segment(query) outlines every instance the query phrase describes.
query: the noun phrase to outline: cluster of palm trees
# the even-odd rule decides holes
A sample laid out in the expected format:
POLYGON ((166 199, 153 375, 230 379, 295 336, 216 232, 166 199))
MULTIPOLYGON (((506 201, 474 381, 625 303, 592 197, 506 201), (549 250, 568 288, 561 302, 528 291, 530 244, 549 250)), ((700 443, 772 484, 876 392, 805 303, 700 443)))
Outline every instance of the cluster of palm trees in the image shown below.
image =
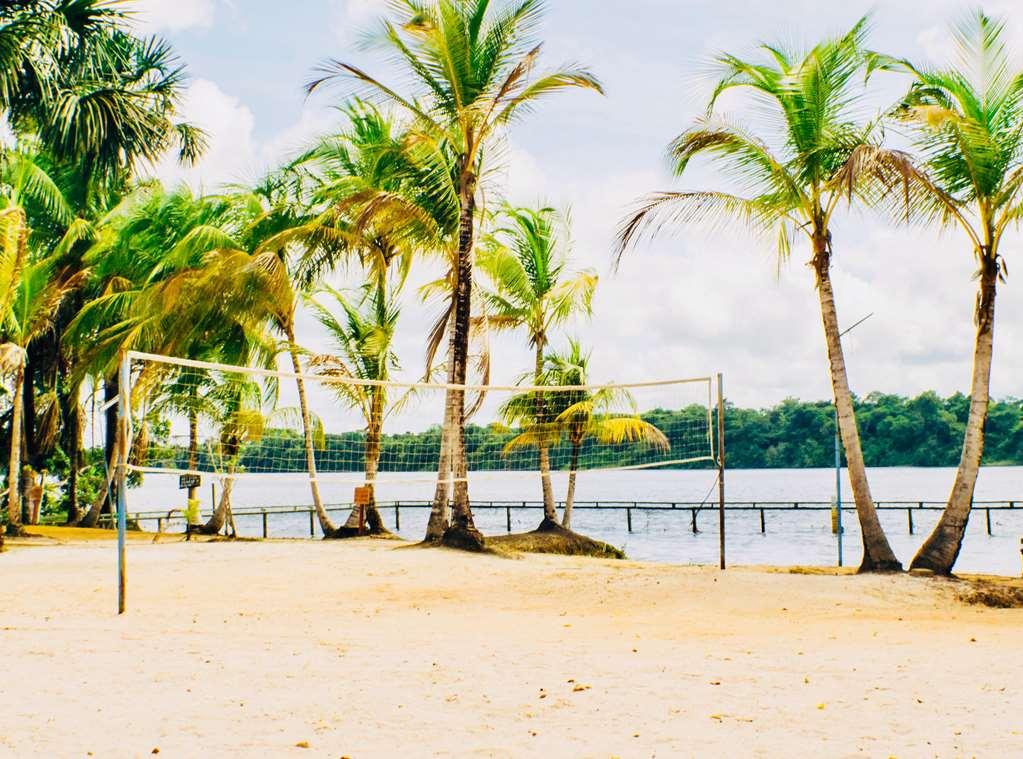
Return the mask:
MULTIPOLYGON (((185 74, 166 42, 133 33, 123 5, 102 0, 20 0, 0 7, 0 108, 14 135, 0 147, 0 368, 9 381, 5 386, 8 532, 38 517, 39 471, 64 467, 68 522, 95 525, 113 495, 110 477, 90 484, 88 509, 80 503, 85 399, 101 394, 110 414, 118 393, 116 363, 123 350, 136 350, 233 365, 275 368, 283 356, 295 374, 299 408, 289 415, 303 435, 312 496, 324 535, 345 537, 361 526, 355 510, 341 527, 331 523, 318 490, 315 452, 324 431, 309 407, 303 374, 316 373, 365 419, 369 527, 384 530, 372 496, 386 416, 407 400, 385 384, 352 384, 350 379, 387 381, 398 367, 394 337, 410 269, 420 258, 439 260, 445 274, 420 292, 443 306, 428 339, 426 376, 446 379, 441 455, 427 539, 470 549, 484 546, 470 509, 465 426, 482 399, 466 395, 467 379, 490 380, 486 336, 490 330, 516 330, 528 338, 536 359, 526 379, 536 386, 580 386, 578 393, 525 392, 504 404, 503 418, 523 431, 508 447, 536 449, 547 525, 559 523, 550 476, 549 448, 567 439, 575 462, 586 438, 667 447, 666 436, 631 412, 628 394, 585 390, 588 355, 575 341, 564 354, 551 351, 551 338, 571 317, 589 315, 597 277, 570 267, 567 217, 551 208, 486 207, 508 130, 543 99, 571 88, 603 93, 599 81, 584 67, 543 70, 536 32, 544 10, 543 0, 394 0, 377 36, 404 75, 393 84, 344 59, 323 62, 307 92, 342 89, 344 125, 256 184, 203 196, 140 179, 140 168, 175 147, 186 163, 203 154, 205 135, 176 116, 185 74), (335 343, 329 355, 311 355, 298 344, 295 319, 303 307, 314 314, 335 343), (364 284, 352 293, 323 284, 339 267, 356 267, 364 284)), ((979 12, 956 31, 969 70, 932 71, 868 49, 868 21, 803 53, 766 45, 757 61, 726 55, 706 115, 673 142, 670 154, 681 177, 695 157, 708 156, 750 191, 743 195, 720 191, 664 192, 649 196, 622 225, 618 257, 664 225, 729 219, 776 238, 781 259, 805 236, 820 304, 839 423, 863 535, 863 571, 901 570, 880 525, 869 488, 845 366, 831 277, 833 217, 853 202, 879 209, 898 219, 960 226, 978 263, 977 336, 970 414, 961 463, 947 510, 912 566, 950 573, 961 545, 982 453, 991 363, 995 293, 1007 271, 999 249, 1003 235, 1021 216, 1023 75, 1011 68, 1000 24, 979 12), (866 86, 884 71, 910 77, 906 97, 879 118, 863 121, 857 106, 866 86), (717 114, 718 97, 730 89, 751 93, 774 132, 759 134, 717 114), (884 140, 894 130, 915 139, 916 152, 893 149, 884 140)), ((265 433, 267 388, 241 378, 148 367, 132 383, 146 416, 173 411, 190 419, 189 459, 198 459, 198 418, 215 420, 221 432, 217 456, 230 476, 243 446, 265 433)), ((117 441, 111 419, 103 454, 109 472, 121 446, 142 457, 147 425, 130 441, 117 441)), ((218 531, 230 517, 230 479, 205 530, 218 531)), ((573 462, 562 525, 570 526, 576 466, 573 462)))
POLYGON ((1014 68, 1004 41, 1004 24, 978 11, 952 30, 959 54, 959 68, 933 70, 868 49, 868 19, 861 20, 846 35, 822 42, 804 53, 765 44, 757 61, 726 55, 720 57, 721 76, 704 117, 672 143, 671 152, 677 175, 684 176, 692 159, 706 155, 727 174, 750 188, 747 194, 711 191, 657 193, 645 199, 621 227, 619 254, 666 224, 732 220, 776 238, 779 258, 787 259, 796 240, 806 240, 822 315, 835 402, 864 545, 861 571, 896 571, 901 569, 879 522, 869 488, 846 370, 830 272, 834 248, 831 226, 835 214, 854 202, 891 214, 897 221, 931 223, 960 228, 977 266, 976 334, 970 408, 961 460, 947 506, 935 529, 914 558, 911 568, 950 574, 962 545, 981 460, 988 407, 996 289, 1007 273, 1001 250, 1002 237, 1021 217, 1023 72, 1014 68), (905 74, 911 82, 904 97, 878 119, 858 120, 863 93, 880 71, 905 74), (743 90, 771 114, 771 131, 759 133, 721 117, 715 110, 720 95, 730 90, 743 90), (910 153, 885 146, 885 131, 905 134, 916 148, 910 153))
MULTIPOLYGON (((341 106, 345 125, 253 186, 203 196, 139 179, 138 168, 179 143, 182 160, 192 161, 203 152, 203 133, 174 119, 185 75, 165 42, 133 36, 121 4, 90 0, 52 0, 12 4, 0 12, 5 114, 16 136, 3 147, 3 368, 9 376, 7 530, 20 533, 25 517, 22 494, 38 491, 32 484, 42 464, 66 455, 68 522, 93 526, 113 499, 112 477, 93 484, 87 509, 79 504, 84 399, 101 394, 111 416, 118 392, 116 364, 123 350, 135 350, 241 366, 274 367, 283 355, 296 375, 299 410, 314 503, 325 535, 349 535, 355 515, 339 528, 330 522, 318 490, 315 452, 323 430, 309 408, 303 373, 318 372, 344 403, 360 409, 366 419, 367 482, 373 488, 384 419, 402 399, 388 396, 388 386, 329 382, 330 378, 387 380, 398 362, 392 346, 400 299, 413 260, 438 257, 448 274, 423 292, 441 297, 444 312, 432 334, 428 376, 444 370, 451 385, 465 385, 471 360, 470 341, 491 324, 540 330, 538 354, 542 360, 548 331, 576 310, 587 311, 596 279, 590 273, 562 286, 563 252, 551 235, 547 270, 532 292, 520 292, 512 274, 499 271, 504 252, 525 229, 498 231, 497 218, 535 218, 549 235, 557 214, 509 208, 495 213, 479 202, 507 126, 542 98, 567 87, 600 88, 585 70, 536 71, 541 47, 532 39, 543 5, 533 0, 498 9, 486 0, 396 4, 383 36, 414 76, 413 89, 402 94, 348 63, 330 60, 308 88, 311 93, 352 76, 387 102, 347 96, 341 106), (487 225, 485 258, 493 264, 494 300, 508 309, 491 319, 470 303, 480 225, 487 225), (308 305, 336 344, 332 355, 310 357, 295 338, 297 313, 308 305), (353 294, 323 286, 325 276, 339 267, 359 267, 366 284, 353 294), (517 297, 539 299, 544 324, 517 310, 533 306, 517 297), (447 351, 439 368, 433 361, 446 341, 447 351)), ((241 449, 267 429, 266 388, 238 376, 145 367, 133 379, 132 413, 141 421, 132 440, 118 441, 109 417, 104 458, 109 473, 123 445, 137 461, 145 455, 150 420, 170 412, 189 417, 189 460, 198 458, 198 419, 213 420, 220 430, 217 461, 228 477, 216 510, 203 529, 217 532, 230 518, 231 482, 241 449)), ((468 501, 465 455, 465 393, 457 387, 447 392, 443 458, 428 538, 481 547, 468 501)), ((367 517, 371 529, 383 529, 372 500, 367 517)))

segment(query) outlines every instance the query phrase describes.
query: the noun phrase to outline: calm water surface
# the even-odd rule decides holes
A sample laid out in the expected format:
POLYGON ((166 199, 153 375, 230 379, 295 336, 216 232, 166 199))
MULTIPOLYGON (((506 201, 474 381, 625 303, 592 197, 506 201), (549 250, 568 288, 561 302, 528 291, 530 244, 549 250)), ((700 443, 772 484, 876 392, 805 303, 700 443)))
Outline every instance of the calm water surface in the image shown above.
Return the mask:
MULTIPOLYGON (((715 475, 714 471, 644 471, 579 473, 576 501, 708 502, 698 517, 699 533, 691 533, 690 512, 633 512, 633 533, 627 531, 625 511, 578 510, 574 517, 574 529, 623 548, 631 559, 673 563, 717 563, 718 550, 715 475)), ((837 538, 832 534, 829 512, 767 512, 767 534, 761 534, 759 512, 729 512, 726 523, 728 561, 733 564, 834 565, 837 561, 837 538)), ((987 536, 983 511, 973 513, 957 570, 1019 575, 1021 571, 1020 540, 1023 535, 1023 466, 982 469, 976 493, 976 500, 1020 500, 1018 511, 992 513, 993 536, 987 536)), ((729 470, 726 474, 727 501, 831 501, 836 483, 833 469, 794 470, 729 470)), ((881 468, 869 470, 874 498, 881 501, 941 501, 946 498, 955 474, 952 468, 881 468)), ((233 499, 234 506, 310 505, 308 486, 297 480, 265 477, 238 480, 233 499)), ((538 477, 528 473, 494 473, 473 478, 469 488, 474 501, 535 501, 541 498, 538 477)), ((905 511, 881 511, 881 519, 896 553, 906 564, 939 517, 939 511, 914 513, 916 535, 909 536, 905 511)), ((176 477, 148 475, 143 486, 130 492, 129 511, 157 510, 183 504, 176 477)), ((385 482, 378 486, 379 501, 423 501, 433 496, 430 482, 385 482)), ((309 537, 309 524, 306 515, 271 515, 270 534, 276 537, 309 537)), ((844 562, 854 564, 860 559, 860 537, 855 513, 845 512, 844 562)), ((427 510, 401 509, 401 536, 419 540, 425 529, 427 510)), ((487 534, 505 533, 505 510, 477 510, 477 525, 487 534)), ((322 486, 325 503, 351 502, 351 484, 325 482, 322 486)), ((529 530, 540 520, 538 510, 512 509, 512 530, 529 530)), ((237 517, 239 533, 257 536, 262 530, 260 517, 237 517)), ((202 492, 204 514, 211 508, 210 478, 206 476, 202 492)), ((554 473, 555 496, 564 498, 566 475, 554 473)), ((843 482, 843 500, 851 498, 848 480, 843 482)), ((384 520, 393 528, 394 512, 388 509, 384 520)))

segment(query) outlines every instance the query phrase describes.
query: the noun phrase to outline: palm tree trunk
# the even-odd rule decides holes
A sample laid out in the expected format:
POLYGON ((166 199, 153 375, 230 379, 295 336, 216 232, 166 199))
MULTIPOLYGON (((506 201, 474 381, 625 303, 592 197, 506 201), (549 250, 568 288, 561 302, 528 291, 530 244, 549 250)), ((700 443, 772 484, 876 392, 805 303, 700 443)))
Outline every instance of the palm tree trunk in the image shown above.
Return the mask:
POLYGON ((303 424, 305 452, 311 492, 314 506, 321 529, 325 537, 329 537, 336 529, 325 509, 322 502, 318 485, 314 448, 313 432, 307 400, 305 385, 295 340, 294 325, 290 323, 286 325, 286 336, 289 342, 289 350, 295 375, 303 424))
POLYGON ((66 435, 68 442, 69 471, 67 485, 67 525, 74 525, 80 518, 77 489, 79 472, 81 461, 82 433, 81 422, 77 397, 70 397, 65 407, 65 418, 67 422, 66 435))
POLYGON ((22 363, 15 372, 12 399, 12 405, 10 429, 10 443, 8 473, 8 517, 7 534, 14 537, 23 533, 21 514, 21 466, 20 462, 21 446, 22 414, 22 404, 23 400, 22 385, 24 378, 24 367, 22 363))
POLYGON ((229 470, 227 477, 223 481, 220 499, 213 513, 210 518, 197 532, 206 535, 217 535, 227 522, 231 501, 231 495, 235 479, 234 474, 234 468, 232 464, 229 470))
MULTIPOLYGON (((538 447, 538 458, 541 480, 544 511, 544 521, 557 524, 558 520, 554 500, 550 469, 549 447, 543 442, 544 428, 547 424, 546 415, 546 401, 543 393, 536 392, 536 424, 540 427, 541 441, 538 447)), ((534 384, 539 386, 542 381, 543 353, 545 342, 544 338, 538 338, 536 346, 534 384)))
MULTIPOLYGON (((385 399, 381 388, 374 388, 365 446, 365 485, 369 490, 369 500, 365 507, 365 523, 368 527, 369 534, 377 535, 388 532, 384 526, 375 501, 375 484, 379 470, 379 463, 381 452, 383 407, 385 399)), ((354 506, 345 524, 343 530, 358 534, 362 513, 362 507, 354 506)))
POLYGON ((119 378, 116 370, 112 377, 104 381, 104 401, 109 405, 105 413, 105 453, 107 460, 111 462, 109 470, 110 474, 108 487, 104 491, 104 496, 110 495, 99 503, 100 511, 96 518, 103 513, 113 513, 117 497, 117 483, 112 478, 116 461, 116 451, 118 443, 118 432, 119 426, 117 421, 119 392, 119 378))
POLYGON ((77 526, 92 528, 97 527, 103 508, 113 487, 118 455, 115 444, 115 448, 108 461, 107 472, 103 487, 97 495, 92 504, 88 512, 81 519, 77 526))
POLYGON ((887 572, 902 571, 902 566, 894 554, 879 521, 869 487, 846 369, 834 296, 830 278, 830 244, 827 238, 818 235, 814 240, 814 266, 829 359, 834 397, 853 495, 860 524, 863 543, 863 557, 859 572, 887 572))
MULTIPOLYGON (((439 454, 438 477, 425 537, 425 542, 440 542, 449 524, 449 508, 452 474, 452 432, 454 425, 449 394, 446 394, 444 416, 439 454)), ((454 349, 454 308, 448 323, 448 340, 447 363, 449 370, 453 363, 454 349)))
MULTIPOLYGON (((471 306, 475 209, 475 177, 463 177, 460 195, 461 208, 454 323, 454 344, 449 376, 450 384, 464 386, 467 375, 471 306)), ((475 527, 468 494, 465 428, 464 387, 448 389, 446 405, 453 421, 452 452, 454 475, 454 500, 452 512, 452 523, 445 532, 443 542, 447 545, 472 550, 482 550, 485 541, 482 535, 475 527)))
POLYGON ((561 525, 567 529, 571 529, 571 519, 574 502, 577 473, 581 447, 581 443, 573 441, 565 505, 562 521, 561 525))
POLYGON ((976 310, 977 325, 971 388, 971 399, 960 462, 949 499, 938 523, 911 563, 911 569, 926 569, 942 575, 950 575, 959 555, 972 508, 975 487, 983 455, 986 423, 989 409, 996 292, 998 271, 994 260, 984 259, 976 310))

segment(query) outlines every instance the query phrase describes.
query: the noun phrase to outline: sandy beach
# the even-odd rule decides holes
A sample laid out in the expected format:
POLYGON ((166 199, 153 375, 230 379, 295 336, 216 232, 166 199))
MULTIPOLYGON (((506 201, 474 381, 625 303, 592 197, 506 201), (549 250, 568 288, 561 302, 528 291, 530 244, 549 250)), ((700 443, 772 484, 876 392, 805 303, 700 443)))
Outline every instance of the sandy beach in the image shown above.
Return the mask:
POLYGON ((389 541, 153 544, 144 538, 130 543, 129 612, 118 619, 115 610, 115 552, 111 542, 12 548, 0 560, 8 592, 0 609, 3 655, 0 683, 0 755, 61 757, 210 756, 494 756, 667 757, 684 756, 1011 756, 1022 748, 1023 611, 970 607, 956 601, 950 584, 910 577, 811 576, 740 568, 721 573, 712 569, 542 556, 506 558, 402 547, 389 541))

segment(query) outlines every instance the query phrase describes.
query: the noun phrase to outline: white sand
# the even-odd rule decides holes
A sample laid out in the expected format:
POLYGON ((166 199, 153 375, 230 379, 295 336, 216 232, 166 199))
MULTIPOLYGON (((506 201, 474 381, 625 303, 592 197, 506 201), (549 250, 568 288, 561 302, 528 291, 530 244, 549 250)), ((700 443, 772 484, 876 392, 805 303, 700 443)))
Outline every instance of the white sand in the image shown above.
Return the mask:
POLYGON ((1019 756, 1023 750, 1023 612, 961 607, 942 584, 915 578, 825 577, 712 570, 552 557, 502 559, 362 542, 130 545, 129 614, 115 617, 115 555, 111 543, 16 549, 0 556, 4 595, 0 612, 0 756, 147 756, 157 746, 161 756, 623 756, 1019 756))

